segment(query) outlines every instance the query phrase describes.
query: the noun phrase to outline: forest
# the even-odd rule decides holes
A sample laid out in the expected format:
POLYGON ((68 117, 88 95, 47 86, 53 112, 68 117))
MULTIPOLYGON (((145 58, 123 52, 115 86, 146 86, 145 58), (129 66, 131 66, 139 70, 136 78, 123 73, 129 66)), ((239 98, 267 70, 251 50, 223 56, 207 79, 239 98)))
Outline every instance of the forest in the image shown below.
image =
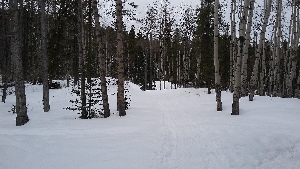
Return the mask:
POLYGON ((148 5, 146 15, 142 18, 135 18, 135 8, 139 7, 136 3, 119 0, 115 0, 111 10, 100 14, 101 4, 107 1, 87 0, 39 0, 35 1, 25 0, 2 0, 0 6, 0 67, 2 98, 2 102, 6 101, 8 87, 15 86, 16 104, 16 126, 25 125, 29 120, 26 104, 25 84, 43 84, 43 109, 45 113, 50 110, 49 95, 49 89, 53 84, 52 80, 67 80, 67 86, 72 85, 78 89, 73 91, 81 97, 76 103, 82 119, 96 118, 95 114, 90 109, 94 101, 87 92, 91 91, 96 79, 100 79, 99 86, 101 100, 102 104, 101 117, 106 118, 110 116, 110 107, 107 92, 107 77, 117 78, 118 93, 117 91, 119 116, 126 116, 127 103, 125 83, 129 81, 140 86, 140 90, 166 89, 166 82, 171 82, 173 88, 206 88, 209 95, 214 88, 216 95, 216 111, 222 111, 222 100, 221 91, 229 91, 233 93, 232 104, 232 115, 239 115, 239 99, 246 96, 252 102, 254 95, 287 98, 300 98, 300 53, 299 46, 300 30, 299 1, 265 0, 260 7, 255 0, 232 0, 226 5, 224 1, 214 0, 201 0, 196 8, 191 6, 184 6, 176 13, 170 4, 170 0, 157 1, 148 5), (141 24, 138 29, 134 24, 129 29, 124 22, 124 16, 141 24), (102 15, 110 15, 115 19, 111 25, 105 25, 102 15), (225 19, 225 9, 230 12, 230 20, 225 19), (159 86, 155 86, 155 81, 160 81, 159 86))

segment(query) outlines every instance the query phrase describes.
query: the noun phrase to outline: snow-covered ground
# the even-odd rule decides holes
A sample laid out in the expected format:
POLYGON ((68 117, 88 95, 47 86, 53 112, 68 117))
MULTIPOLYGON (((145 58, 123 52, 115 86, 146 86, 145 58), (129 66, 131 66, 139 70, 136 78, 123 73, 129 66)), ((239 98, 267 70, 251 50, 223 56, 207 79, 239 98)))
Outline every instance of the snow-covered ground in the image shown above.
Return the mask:
POLYGON ((223 111, 217 113, 214 94, 208 95, 205 89, 186 89, 146 91, 141 91, 138 86, 130 83, 131 105, 125 117, 119 117, 116 113, 116 86, 109 85, 109 98, 112 115, 106 119, 80 120, 75 112, 63 109, 70 105, 69 100, 73 98, 69 93, 71 88, 54 89, 50 91, 51 112, 44 113, 42 109, 42 86, 30 85, 26 87, 29 121, 25 126, 15 127, 15 119, 16 115, 9 111, 14 103, 14 96, 10 94, 6 103, 0 103, 0 169, 100 169, 195 169, 251 169, 255 168, 268 169, 300 169, 300 99, 287 99, 255 96, 255 101, 249 102, 247 98, 242 98, 240 102, 240 116, 230 116, 231 111, 232 93, 222 91, 223 111))

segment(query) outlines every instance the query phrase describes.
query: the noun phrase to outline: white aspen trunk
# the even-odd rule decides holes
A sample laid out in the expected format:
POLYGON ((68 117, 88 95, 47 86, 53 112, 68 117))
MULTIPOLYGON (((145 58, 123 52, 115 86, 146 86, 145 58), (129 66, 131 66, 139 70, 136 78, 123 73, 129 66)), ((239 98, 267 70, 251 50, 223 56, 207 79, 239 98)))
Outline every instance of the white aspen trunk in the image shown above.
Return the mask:
POLYGON ((241 96, 245 96, 248 95, 248 91, 247 72, 248 52, 251 38, 250 37, 252 25, 253 15, 254 6, 255 0, 251 0, 250 3, 250 8, 248 19, 246 34, 246 38, 244 47, 243 56, 242 66, 241 81, 241 96))
POLYGON ((231 3, 231 12, 230 16, 231 22, 231 32, 230 49, 230 85, 229 83, 230 87, 229 88, 231 92, 233 92, 234 80, 235 64, 236 46, 236 27, 235 18, 236 4, 236 0, 232 0, 231 3))
POLYGON ((289 84, 288 83, 289 79, 290 65, 289 59, 290 51, 290 45, 292 33, 293 17, 293 12, 292 12, 290 21, 288 37, 287 48, 285 52, 284 59, 284 75, 283 86, 282 90, 283 92, 282 97, 287 97, 288 93, 288 88, 289 84))
POLYGON ((151 29, 150 35, 149 50, 149 56, 150 54, 149 58, 150 56, 149 61, 150 61, 149 65, 150 69, 148 70, 150 70, 149 77, 150 81, 149 82, 149 89, 152 90, 152 59, 153 55, 152 57, 153 53, 152 44, 153 38, 152 31, 151 29))
POLYGON ((237 57, 236 66, 235 77, 234 91, 233 96, 232 111, 231 115, 239 115, 239 101, 240 97, 241 79, 241 71, 242 57, 245 39, 245 32, 247 20, 248 10, 250 3, 250 1, 249 0, 245 0, 244 3, 243 7, 242 14, 240 17, 239 32, 239 47, 237 57))
POLYGON ((105 64, 105 58, 103 46, 103 35, 101 35, 101 30, 99 18, 100 18, 99 16, 97 4, 97 0, 93 0, 93 4, 92 5, 95 21, 96 31, 96 35, 98 47, 99 68, 100 70, 101 89, 103 106, 103 111, 104 118, 106 118, 110 116, 110 112, 108 98, 106 82, 106 78, 105 76, 106 74, 105 69, 106 71, 105 64))
POLYGON ((217 107, 217 111, 222 111, 221 91, 220 88, 220 75, 219 71, 220 67, 219 65, 218 50, 218 41, 219 35, 218 24, 219 26, 218 19, 218 14, 219 0, 215 0, 214 15, 214 58, 215 76, 215 89, 216 97, 217 107))
POLYGON ((263 45, 263 43, 265 39, 266 28, 268 23, 269 15, 270 17, 271 5, 272 1, 271 0, 267 0, 267 4, 266 2, 264 8, 265 13, 264 15, 264 19, 261 32, 260 34, 260 38, 259 42, 258 47, 256 50, 255 59, 256 57, 253 70, 251 80, 251 85, 250 90, 251 92, 249 97, 249 101, 253 101, 254 94, 254 90, 257 89, 258 75, 259 61, 261 56, 261 52, 263 45))
POLYGON ((144 57, 144 91, 148 90, 147 89, 147 59, 146 55, 147 57, 146 53, 146 49, 145 48, 143 53, 144 57))

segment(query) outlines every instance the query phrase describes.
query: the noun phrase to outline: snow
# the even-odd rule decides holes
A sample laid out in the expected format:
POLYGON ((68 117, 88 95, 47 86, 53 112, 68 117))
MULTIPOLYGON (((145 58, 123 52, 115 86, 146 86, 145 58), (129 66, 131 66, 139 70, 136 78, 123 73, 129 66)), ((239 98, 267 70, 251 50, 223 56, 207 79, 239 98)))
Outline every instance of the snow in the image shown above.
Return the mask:
POLYGON ((70 105, 69 100, 74 97, 70 94, 71 88, 54 89, 50 90, 50 99, 51 109, 49 113, 44 113, 42 107, 42 85, 26 85, 26 92, 30 122, 20 127, 15 127, 15 119, 16 115, 9 111, 15 100, 13 95, 9 95, 6 103, 0 103, 0 169, 51 169, 55 168, 72 169, 80 169, 84 168, 97 169, 101 168, 108 169, 171 169, 234 168, 239 169, 266 168, 279 169, 283 168, 296 169, 300 168, 300 108, 299 99, 287 99, 255 96, 254 101, 250 103, 247 98, 240 99, 240 116, 231 116, 232 93, 228 92, 222 92, 223 112, 216 112, 215 94, 206 94, 206 89, 176 89, 148 91, 141 91, 138 86, 130 83, 131 105, 125 117, 118 117, 116 109, 116 94, 117 86, 109 85, 109 98, 112 115, 106 119, 101 118, 97 119, 85 120, 78 119, 76 112, 62 109, 70 105))

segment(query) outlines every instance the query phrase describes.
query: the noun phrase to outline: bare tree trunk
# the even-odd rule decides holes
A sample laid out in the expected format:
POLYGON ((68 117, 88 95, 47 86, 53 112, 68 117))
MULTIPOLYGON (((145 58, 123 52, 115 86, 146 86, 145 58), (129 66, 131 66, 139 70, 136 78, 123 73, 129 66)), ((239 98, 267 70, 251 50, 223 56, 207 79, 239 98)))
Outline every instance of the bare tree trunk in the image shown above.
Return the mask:
POLYGON ((5 20, 6 16, 4 8, 5 8, 5 4, 3 0, 2 3, 2 17, 1 21, 2 27, 1 25, 1 30, 3 34, 3 39, 1 41, 1 54, 3 58, 2 63, 3 64, 2 81, 3 86, 2 93, 2 102, 4 102, 5 104, 7 93, 7 73, 8 75, 7 57, 8 53, 6 48, 7 46, 6 25, 7 27, 6 22, 5 20))
POLYGON ((26 100, 25 89, 23 73, 22 57, 21 52, 21 35, 22 37, 21 30, 21 22, 19 16, 19 11, 21 10, 18 4, 18 2, 23 3, 23 1, 13 0, 12 0, 11 5, 12 5, 11 9, 13 9, 13 13, 12 24, 11 48, 12 58, 14 66, 15 87, 16 97, 16 111, 17 115, 16 120, 16 126, 20 126, 26 124, 29 120, 27 113, 26 100))
POLYGON ((85 76, 84 65, 84 61, 83 40, 83 23, 82 4, 82 0, 78 0, 78 30, 77 34, 78 44, 79 60, 79 64, 81 75, 81 105, 81 117, 82 119, 86 119, 88 118, 88 114, 86 110, 86 103, 85 86, 85 76))
POLYGON ((249 101, 253 101, 254 94, 254 90, 257 89, 258 75, 259 59, 260 61, 261 52, 263 45, 263 43, 265 39, 266 28, 268 23, 269 15, 270 17, 271 3, 272 2, 271 0, 267 0, 268 3, 265 3, 264 12, 265 10, 264 20, 262 28, 260 35, 259 45, 256 51, 255 57, 256 57, 252 74, 250 86, 250 90, 251 92, 249 97, 249 101))
POLYGON ((117 49, 118 67, 118 106, 119 116, 124 116, 126 115, 125 106, 124 87, 124 68, 123 57, 124 53, 123 40, 123 32, 122 25, 123 27, 122 12, 123 8, 121 0, 116 0, 116 12, 117 20, 116 18, 117 34, 117 49))
POLYGON ((293 3, 293 14, 292 19, 293 23, 292 28, 292 32, 293 32, 291 40, 291 51, 289 63, 291 64, 290 71, 287 72, 289 72, 289 76, 287 88, 288 88, 287 92, 287 96, 289 97, 293 97, 294 95, 294 80, 296 77, 296 69, 297 63, 295 58, 296 58, 298 46, 299 40, 298 30, 299 22, 298 18, 299 14, 299 10, 296 5, 296 0, 294 0, 293 3))
POLYGON ((40 0, 40 4, 41 8, 40 10, 41 18, 41 46, 40 44, 41 50, 41 60, 43 67, 43 106, 44 112, 48 112, 50 110, 49 97, 49 91, 48 72, 48 64, 47 47, 46 43, 47 39, 46 20, 45 10, 45 6, 46 0, 40 0))
POLYGON ((300 69, 299 69, 297 83, 297 96, 299 100, 300 98, 300 69))
POLYGON ((264 91, 265 85, 265 77, 266 69, 265 56, 266 48, 265 39, 263 42, 263 53, 261 59, 261 70, 260 74, 259 87, 259 94, 260 96, 264 96, 265 94, 265 89, 264 91))
POLYGON ((274 33, 275 31, 274 37, 276 37, 275 40, 275 55, 274 60, 275 58, 274 65, 275 63, 274 68, 273 86, 274 84, 273 91, 273 96, 278 96, 278 89, 280 82, 280 74, 278 70, 279 70, 279 66, 281 57, 280 48, 280 42, 282 34, 281 27, 281 20, 282 4, 282 0, 277 0, 277 14, 275 30, 274 33))
POLYGON ((253 13, 255 0, 251 0, 250 3, 249 13, 247 26, 246 35, 246 39, 244 47, 243 56, 242 66, 241 81, 242 85, 241 86, 241 96, 246 96, 248 95, 248 91, 247 72, 248 53, 250 42, 250 36, 251 32, 252 24, 253 13))
POLYGON ((237 56, 236 66, 235 77, 235 81, 233 97, 232 110, 231 116, 232 115, 239 115, 239 101, 240 97, 241 79, 241 67, 243 51, 245 38, 245 29, 247 21, 247 17, 249 5, 249 0, 245 0, 244 3, 242 14, 241 19, 240 17, 239 36, 239 48, 237 56))
POLYGON ((288 83, 289 79, 290 65, 289 57, 290 53, 290 47, 289 47, 291 40, 292 29, 293 21, 293 11, 291 17, 290 21, 288 37, 288 40, 285 53, 284 54, 284 76, 282 92, 283 92, 282 97, 287 97, 288 93, 288 88, 289 84, 288 83))
POLYGON ((152 44, 153 39, 152 30, 151 30, 150 34, 150 38, 149 47, 150 45, 149 50, 149 56, 150 54, 149 58, 150 56, 149 61, 150 61, 149 66, 150 67, 149 70, 150 70, 149 75, 149 89, 152 90, 152 59, 153 55, 152 57, 153 53, 152 44))
POLYGON ((96 31, 98 48, 98 52, 99 64, 100 71, 101 89, 102 97, 104 113, 104 118, 106 118, 110 116, 110 112, 108 98, 106 82, 106 77, 105 79, 106 74, 105 63, 105 58, 103 46, 103 35, 101 35, 101 29, 100 25, 98 9, 97 4, 97 0, 93 0, 93 11, 95 19, 96 31))
POLYGON ((221 91, 220 88, 220 75, 219 71, 220 67, 219 65, 218 50, 218 40, 219 36, 218 23, 218 14, 219 0, 215 0, 214 15, 214 57, 215 75, 215 87, 216 97, 217 107, 217 111, 222 111, 221 91))
POLYGON ((145 75, 144 80, 144 88, 146 92, 147 88, 147 55, 145 49, 143 53, 144 57, 144 77, 145 75))
POLYGON ((235 20, 236 4, 236 0, 232 0, 231 3, 231 12, 230 16, 231 22, 231 32, 230 49, 230 85, 229 89, 232 93, 233 92, 234 80, 235 65, 236 47, 236 25, 235 20))

